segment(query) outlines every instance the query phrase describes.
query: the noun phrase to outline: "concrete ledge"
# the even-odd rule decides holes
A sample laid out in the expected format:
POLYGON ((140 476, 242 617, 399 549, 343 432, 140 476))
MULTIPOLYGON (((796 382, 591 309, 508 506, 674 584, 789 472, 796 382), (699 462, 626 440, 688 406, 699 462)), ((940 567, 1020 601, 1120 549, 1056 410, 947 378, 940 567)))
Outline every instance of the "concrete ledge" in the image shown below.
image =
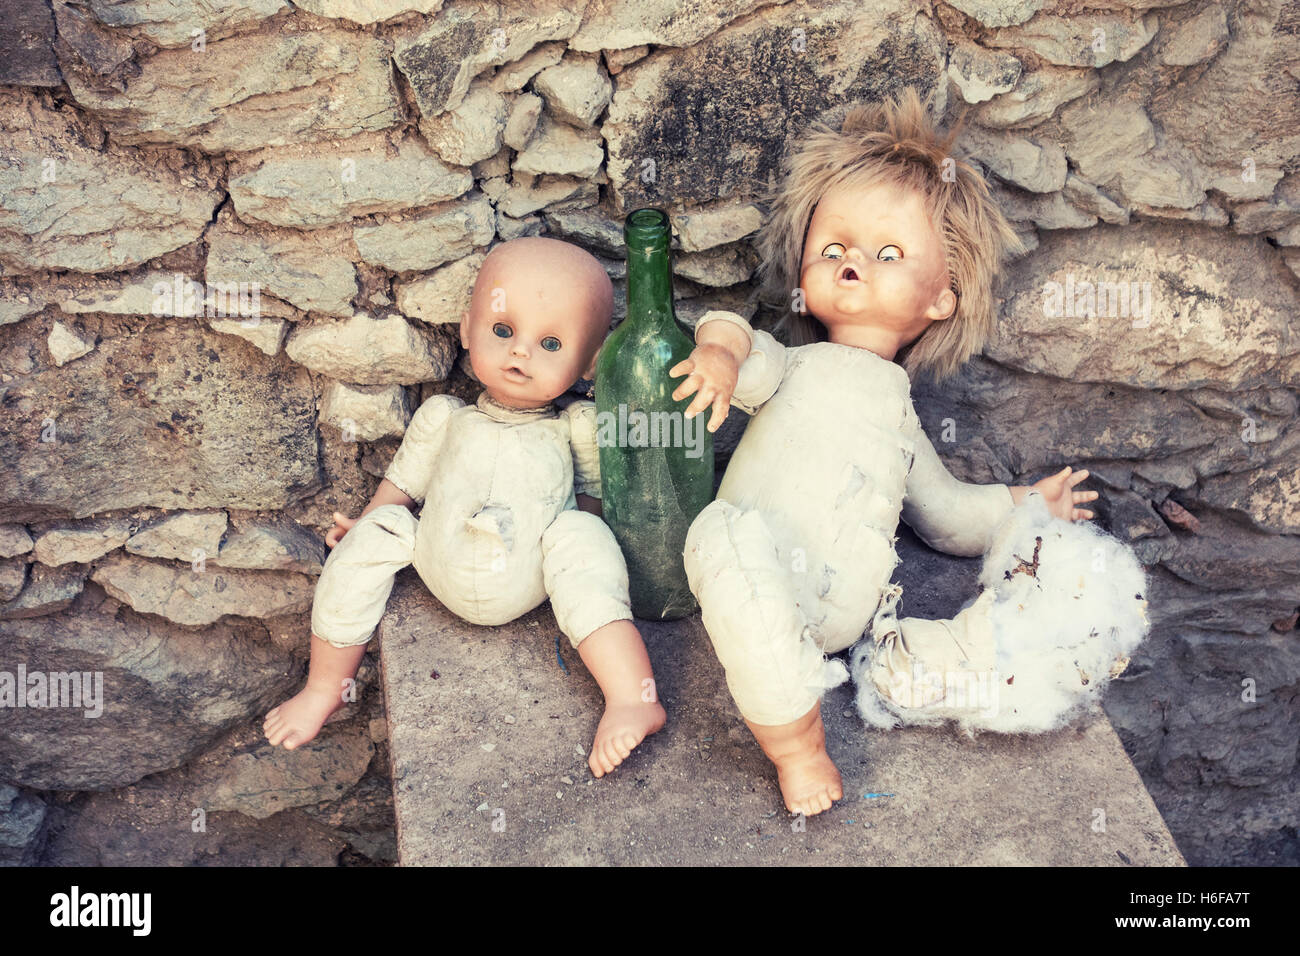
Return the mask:
MULTIPOLYGON (((548 604, 501 629, 470 626, 444 610, 409 568, 400 574, 380 630, 400 856, 403 865, 563 864, 1184 865, 1180 853, 1109 722, 1100 712, 1087 726, 1035 737, 983 735, 973 740, 945 728, 868 732, 852 712, 848 686, 832 691, 825 705, 829 751, 844 775, 847 798, 796 832, 781 802, 774 772, 737 714, 698 615, 673 624, 638 623, 647 642, 669 722, 612 775, 594 781, 584 758, 601 712, 602 696, 574 650, 562 638, 557 661, 556 626, 548 604)), ((932 613, 921 599, 907 613, 932 613)))

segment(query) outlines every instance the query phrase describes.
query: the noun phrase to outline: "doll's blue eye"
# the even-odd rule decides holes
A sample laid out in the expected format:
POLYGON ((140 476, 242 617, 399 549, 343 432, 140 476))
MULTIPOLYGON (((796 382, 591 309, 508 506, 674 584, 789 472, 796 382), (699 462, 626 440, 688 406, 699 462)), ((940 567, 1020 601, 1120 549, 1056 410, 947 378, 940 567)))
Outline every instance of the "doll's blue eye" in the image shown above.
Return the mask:
POLYGON ((493 327, 493 333, 499 337, 506 338, 511 337, 512 331, 509 326, 503 323, 496 323, 493 327))
POLYGON ((822 254, 824 257, 833 258, 843 257, 846 248, 840 243, 832 243, 824 248, 822 254), (838 254, 832 253, 835 248, 839 250, 838 254))
POLYGON ((547 336, 542 339, 540 343, 543 349, 552 352, 558 351, 561 347, 561 343, 559 339, 553 336, 547 336))
POLYGON ((878 259, 882 261, 894 261, 903 259, 903 253, 901 249, 895 245, 889 245, 882 248, 878 254, 878 259))

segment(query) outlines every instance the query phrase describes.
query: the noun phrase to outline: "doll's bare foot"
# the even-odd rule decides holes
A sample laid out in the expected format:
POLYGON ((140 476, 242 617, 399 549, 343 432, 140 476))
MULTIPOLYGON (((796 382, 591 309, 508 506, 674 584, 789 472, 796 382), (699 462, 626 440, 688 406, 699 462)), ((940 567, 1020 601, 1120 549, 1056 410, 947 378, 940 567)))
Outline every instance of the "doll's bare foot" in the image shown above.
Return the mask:
POLYGON ((337 647, 313 634, 311 640, 309 672, 306 686, 296 695, 268 712, 263 728, 271 746, 281 745, 290 750, 313 740, 328 717, 344 705, 343 692, 346 683, 355 677, 365 650, 365 644, 337 647))
POLYGON ((268 712, 264 722, 264 732, 272 746, 281 745, 290 750, 309 742, 318 734, 326 719, 343 706, 342 694, 337 691, 314 687, 309 684, 296 695, 268 712))
POLYGON ((829 809, 835 800, 843 798, 842 777, 826 752, 824 730, 819 703, 797 721, 783 725, 759 725, 746 721, 764 752, 777 767, 779 784, 785 804, 790 812, 811 816, 829 809))
POLYGON ((578 644, 578 652, 605 695, 605 710, 597 729, 588 762, 594 776, 600 777, 614 770, 646 736, 659 730, 665 724, 666 714, 658 699, 649 658, 639 632, 631 620, 615 620, 598 628, 578 644))
POLYGON ((638 701, 630 704, 608 703, 597 729, 588 761, 589 766, 594 776, 599 777, 614 770, 645 737, 661 729, 666 719, 666 712, 658 702, 646 703, 638 701))

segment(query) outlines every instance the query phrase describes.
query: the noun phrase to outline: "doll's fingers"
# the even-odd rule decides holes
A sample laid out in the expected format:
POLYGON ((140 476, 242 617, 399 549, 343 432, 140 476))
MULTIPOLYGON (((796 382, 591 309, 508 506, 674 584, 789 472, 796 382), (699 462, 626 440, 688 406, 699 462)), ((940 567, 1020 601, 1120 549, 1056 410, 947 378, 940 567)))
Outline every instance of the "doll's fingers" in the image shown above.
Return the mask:
POLYGON ((1071 487, 1085 480, 1088 477, 1089 473, 1086 469, 1075 472, 1073 476, 1068 479, 1071 487))
POLYGON ((1093 512, 1083 509, 1075 509, 1075 520, 1093 519, 1094 515, 1093 512))
POLYGON ((674 377, 691 372, 694 368, 694 363, 692 359, 686 358, 668 370, 668 374, 672 377, 674 377))
POLYGON ((706 386, 701 388, 685 411, 685 418, 690 419, 711 405, 714 389, 706 386))
POLYGON ((693 372, 682 382, 681 382, 673 392, 671 396, 673 400, 678 401, 683 399, 694 392, 700 387, 702 380, 698 373, 693 372))
POLYGON ((716 431, 725 420, 729 412, 730 404, 721 392, 715 396, 712 408, 712 414, 708 426, 708 431, 712 433, 716 431))

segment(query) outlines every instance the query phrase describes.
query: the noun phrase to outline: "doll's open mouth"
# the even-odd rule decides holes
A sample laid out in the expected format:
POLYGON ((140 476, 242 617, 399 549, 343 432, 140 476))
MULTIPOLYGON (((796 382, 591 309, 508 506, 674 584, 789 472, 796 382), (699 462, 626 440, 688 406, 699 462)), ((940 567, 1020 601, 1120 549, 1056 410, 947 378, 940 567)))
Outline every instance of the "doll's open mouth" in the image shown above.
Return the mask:
POLYGON ((852 265, 846 265, 843 269, 838 277, 838 281, 849 281, 856 282, 861 281, 861 278, 852 265))
POLYGON ((517 381, 527 380, 530 376, 526 375, 516 367, 513 366, 502 369, 505 376, 509 379, 517 381))

